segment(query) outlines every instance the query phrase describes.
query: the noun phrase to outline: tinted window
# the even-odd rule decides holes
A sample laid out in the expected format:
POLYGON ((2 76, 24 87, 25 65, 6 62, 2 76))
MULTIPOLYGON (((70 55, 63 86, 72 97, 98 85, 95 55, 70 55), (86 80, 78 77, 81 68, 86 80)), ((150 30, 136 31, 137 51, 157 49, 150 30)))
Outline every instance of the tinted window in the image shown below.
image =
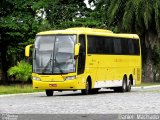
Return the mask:
POLYGON ((139 55, 140 54, 139 41, 140 40, 133 40, 134 44, 134 53, 135 55, 139 55))
POLYGON ((114 45, 113 38, 105 37, 104 46, 104 53, 109 54, 113 54, 114 52, 114 45))
POLYGON ((128 42, 128 51, 129 49, 128 54, 134 54, 134 50, 135 52, 134 48, 134 44, 132 39, 129 39, 128 42))
POLYGON ((113 47, 114 42, 113 44, 113 40, 114 39, 105 37, 97 36, 88 36, 88 53, 93 54, 105 54, 103 53, 108 54, 112 54, 114 50, 113 49, 114 45, 113 47))
POLYGON ((109 54, 126 55, 138 55, 140 53, 139 48, 139 40, 136 40, 124 38, 116 38, 97 36, 88 36, 88 53, 91 54, 109 54))
POLYGON ((113 38, 114 42, 114 54, 121 54, 122 52, 121 43, 121 39, 113 38))
POLYGON ((128 39, 121 39, 122 52, 122 54, 126 55, 129 54, 128 48, 129 50, 128 43, 128 39))
POLYGON ((88 53, 95 54, 93 53, 97 53, 96 50, 95 46, 96 48, 96 41, 99 39, 96 40, 97 37, 92 36, 88 36, 88 53))
POLYGON ((78 74, 80 74, 84 73, 85 66, 85 62, 86 50, 85 37, 85 35, 79 35, 79 43, 81 44, 80 47, 79 55, 78 60, 78 74))

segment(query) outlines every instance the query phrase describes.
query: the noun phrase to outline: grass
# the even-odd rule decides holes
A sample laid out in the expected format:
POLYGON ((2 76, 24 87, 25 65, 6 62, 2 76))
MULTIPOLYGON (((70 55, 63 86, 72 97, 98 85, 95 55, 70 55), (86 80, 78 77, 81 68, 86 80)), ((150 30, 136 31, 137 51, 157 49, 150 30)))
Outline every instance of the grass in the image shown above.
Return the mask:
POLYGON ((44 91, 42 90, 34 90, 32 89, 32 85, 29 84, 25 85, 23 86, 25 87, 21 87, 21 85, 17 84, 13 84, 15 85, 4 86, 6 85, 0 85, 0 95, 5 94, 10 94, 25 93, 40 92, 44 91))
POLYGON ((156 85, 160 85, 160 82, 144 82, 146 83, 142 82, 140 86, 151 86, 156 85))

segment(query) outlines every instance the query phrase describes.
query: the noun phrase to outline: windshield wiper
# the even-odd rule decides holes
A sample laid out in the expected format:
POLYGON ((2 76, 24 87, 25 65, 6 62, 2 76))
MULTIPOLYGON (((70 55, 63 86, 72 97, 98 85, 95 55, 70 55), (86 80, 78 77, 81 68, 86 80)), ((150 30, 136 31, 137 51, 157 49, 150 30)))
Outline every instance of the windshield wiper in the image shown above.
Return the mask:
POLYGON ((55 57, 55 60, 57 65, 53 67, 57 67, 60 71, 60 73, 64 74, 68 74, 65 72, 64 73, 60 66, 59 61, 58 63, 55 57))
POLYGON ((52 57, 52 53, 51 56, 47 64, 42 71, 43 74, 46 70, 49 64, 51 64, 52 60, 53 61, 52 57))

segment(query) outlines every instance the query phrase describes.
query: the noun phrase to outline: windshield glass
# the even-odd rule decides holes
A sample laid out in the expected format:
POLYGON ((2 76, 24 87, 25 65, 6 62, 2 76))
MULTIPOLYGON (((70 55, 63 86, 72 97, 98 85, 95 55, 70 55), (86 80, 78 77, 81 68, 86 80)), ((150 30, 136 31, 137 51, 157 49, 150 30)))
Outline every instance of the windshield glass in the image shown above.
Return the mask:
POLYGON ((57 73, 66 73, 75 72, 75 65, 74 52, 74 48, 76 41, 76 35, 53 35, 51 36, 38 36, 36 37, 34 54, 33 55, 33 72, 38 73, 50 73, 48 74, 57 73))

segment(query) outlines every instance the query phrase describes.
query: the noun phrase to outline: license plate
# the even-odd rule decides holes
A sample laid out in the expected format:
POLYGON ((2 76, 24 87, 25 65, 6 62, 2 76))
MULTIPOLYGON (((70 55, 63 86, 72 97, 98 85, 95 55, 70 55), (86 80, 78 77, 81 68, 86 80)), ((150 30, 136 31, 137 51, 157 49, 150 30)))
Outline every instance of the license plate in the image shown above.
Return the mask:
POLYGON ((57 87, 57 84, 49 84, 49 87, 57 87))

